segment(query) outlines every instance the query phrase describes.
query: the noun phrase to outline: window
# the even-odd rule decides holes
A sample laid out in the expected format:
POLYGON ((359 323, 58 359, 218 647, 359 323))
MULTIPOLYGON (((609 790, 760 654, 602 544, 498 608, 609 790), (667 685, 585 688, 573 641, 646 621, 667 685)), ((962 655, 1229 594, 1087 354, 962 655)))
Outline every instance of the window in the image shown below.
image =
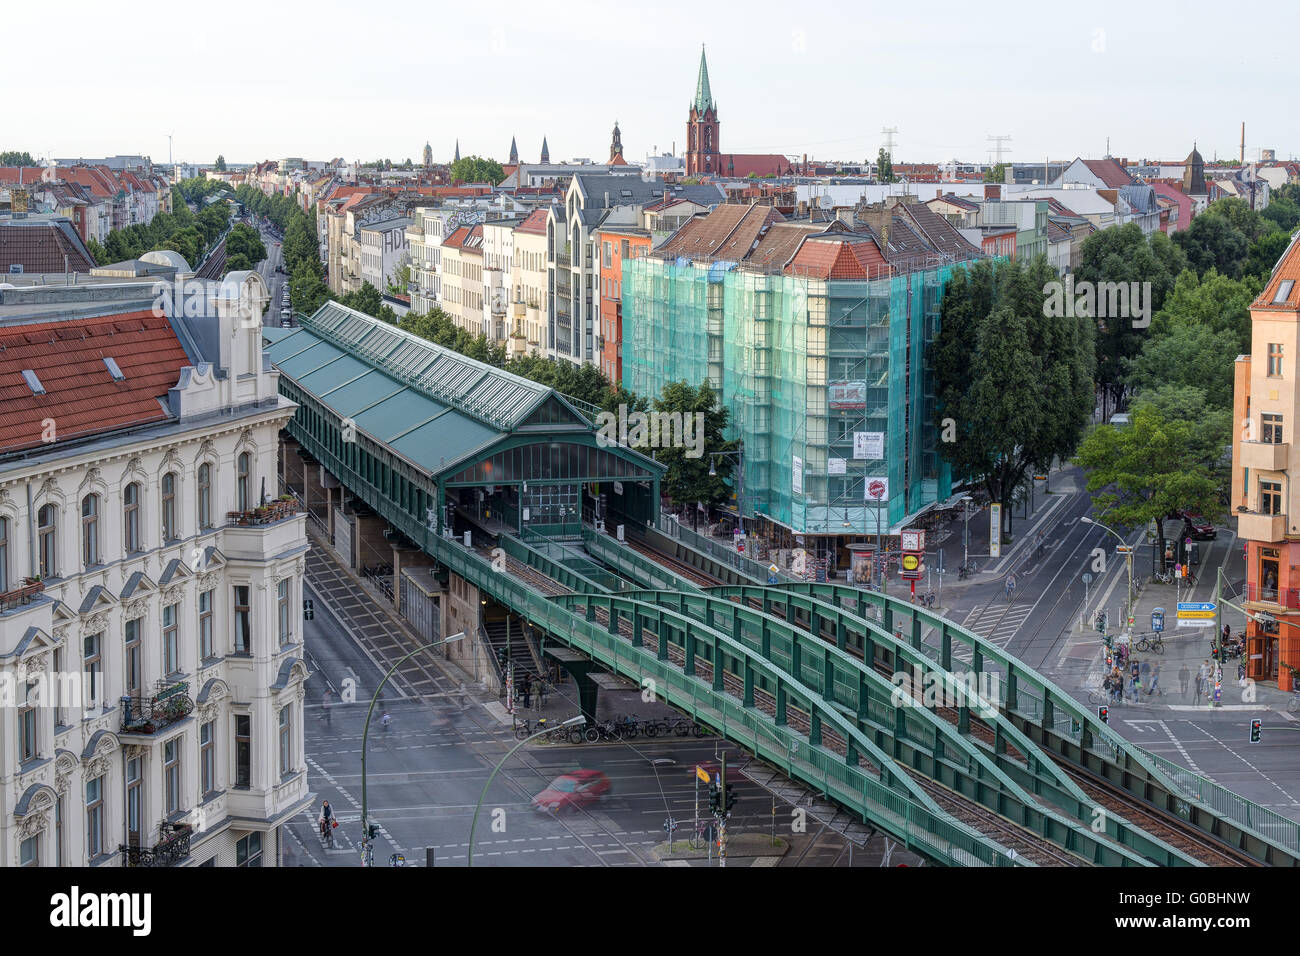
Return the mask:
POLYGON ((249 587, 245 585, 238 585, 233 587, 234 595, 234 623, 235 627, 234 644, 235 653, 247 654, 251 652, 251 614, 249 604, 249 587))
POLYGON ((237 841, 236 854, 236 863, 237 867, 261 868, 262 864, 262 833, 251 833, 246 837, 237 841))
POLYGON ((87 782, 86 787, 87 857, 92 860, 103 852, 103 833, 104 811, 103 799, 104 779, 101 775, 87 782))
POLYGON ((280 645, 283 646, 289 643, 291 638, 289 620, 289 586, 290 582, 287 578, 278 582, 277 591, 278 631, 280 645))
POLYGON ((170 816, 178 812, 181 807, 180 768, 180 738, 175 738, 164 745, 164 785, 166 814, 170 816))
POLYGON ((179 651, 177 629, 177 604, 172 604, 164 607, 162 616, 163 622, 163 641, 164 673, 168 675, 180 672, 179 651))
POLYGON ((629 247, 630 245, 629 240, 623 239, 625 240, 621 240, 621 257, 625 259, 629 257, 629 247))
POLYGON ((138 696, 141 688, 141 662, 140 619, 132 619, 125 622, 125 653, 124 657, 126 693, 130 696, 138 696))
POLYGON ((199 592, 198 598, 199 616, 199 643, 201 660, 206 660, 214 656, 213 635, 212 590, 199 592))
POLYGON ((65 857, 64 826, 66 796, 60 795, 56 798, 54 818, 56 853, 55 865, 61 867, 67 865, 65 857))
POLYGON ((39 834, 22 841, 20 845, 20 867, 35 867, 39 866, 39 834))
POLYGON ((211 514, 211 467, 205 463, 198 468, 198 525, 201 530, 212 527, 211 514))
POLYGON ((1281 493, 1281 481, 1274 481, 1260 480, 1260 512, 1267 515, 1282 515, 1281 506, 1282 495, 1281 493))
POLYGON ((142 803, 141 772, 142 758, 135 758, 128 761, 126 767, 126 806, 128 843, 133 846, 139 846, 141 842, 142 803))
POLYGON ((208 721, 200 726, 200 749, 201 793, 206 795, 216 790, 214 734, 215 728, 215 721, 208 721))
POLYGON ((24 763, 37 758, 39 743, 38 738, 37 707, 39 703, 39 689, 36 681, 26 683, 23 693, 24 701, 18 712, 20 762, 24 763))
POLYGON ((124 537, 125 549, 127 553, 134 553, 142 550, 139 520, 140 488, 139 483, 130 483, 123 490, 124 516, 124 537))
POLYGON ((99 705, 99 681, 101 662, 101 635, 97 634, 83 638, 83 670, 86 683, 85 691, 86 695, 86 708, 88 712, 99 705))
POLYGON ((235 715, 235 787, 247 789, 251 786, 251 717, 247 715, 235 715))
POLYGON ((290 772, 293 768, 291 756, 291 711, 289 705, 280 709, 279 723, 280 772, 282 776, 290 772))
POLYGON ((9 554, 8 545, 8 519, 0 517, 0 593, 7 592, 9 576, 8 569, 9 554))
POLYGON ((175 509, 176 489, 176 477, 174 473, 168 473, 163 476, 161 484, 162 490, 162 538, 164 542, 172 540, 176 537, 175 509))
POLYGON ((1282 304, 1287 302, 1294 284, 1294 279, 1287 279, 1280 282, 1273 300, 1273 304, 1282 304))
POLYGON ((57 513, 56 506, 52 504, 47 504, 38 511, 39 559, 39 571, 42 578, 54 577, 57 573, 57 526, 56 517, 57 513))
POLYGON ((603 244, 603 266, 607 268, 612 267, 612 243, 606 240, 603 244))
POLYGON ((1269 343, 1267 347, 1267 375, 1271 377, 1281 376, 1283 373, 1282 369, 1283 347, 1281 343, 1269 343))
MULTIPOLYGON (((61 681, 55 680, 51 684, 53 700, 49 702, 54 708, 54 723, 56 727, 64 726, 65 708, 64 692, 61 681)), ((61 646, 53 649, 52 656, 52 668, 55 675, 64 674, 65 647, 61 646)))
POLYGON ((98 543, 98 496, 92 494, 84 497, 81 505, 82 525, 83 563, 88 567, 98 563, 99 548, 98 543))
POLYGON ((250 455, 246 452, 239 455, 237 461, 237 510, 242 511, 249 511, 250 455))
POLYGON ((1283 420, 1282 414, 1261 413, 1262 433, 1262 443, 1282 444, 1283 420))

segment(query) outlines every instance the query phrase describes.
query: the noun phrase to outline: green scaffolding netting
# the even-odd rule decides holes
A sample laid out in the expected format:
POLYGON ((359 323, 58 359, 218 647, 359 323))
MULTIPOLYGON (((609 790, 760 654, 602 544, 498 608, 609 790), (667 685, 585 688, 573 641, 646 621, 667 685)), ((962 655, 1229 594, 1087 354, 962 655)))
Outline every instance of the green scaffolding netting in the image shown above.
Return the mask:
POLYGON ((729 436, 744 443, 743 508, 747 515, 763 514, 801 534, 870 534, 899 525, 926 506, 951 496, 952 473, 936 452, 934 387, 925 351, 938 332, 942 290, 957 264, 872 281, 820 280, 737 268, 736 263, 701 263, 647 257, 624 262, 623 360, 625 385, 637 394, 656 397, 670 381, 710 382, 732 413, 729 436), (888 478, 887 506, 879 509, 866 498, 872 478, 888 478), (854 457, 877 449, 854 435, 883 436, 883 458, 854 457))

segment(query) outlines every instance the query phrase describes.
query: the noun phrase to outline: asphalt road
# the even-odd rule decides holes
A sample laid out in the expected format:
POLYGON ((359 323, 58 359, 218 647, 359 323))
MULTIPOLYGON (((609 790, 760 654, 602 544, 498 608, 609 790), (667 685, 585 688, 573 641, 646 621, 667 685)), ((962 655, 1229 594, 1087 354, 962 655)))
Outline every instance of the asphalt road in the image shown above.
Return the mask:
POLYGON ((276 240, 267 230, 261 229, 260 235, 268 253, 268 258, 259 263, 257 269, 267 285, 271 296, 263 323, 268 326, 281 326, 282 291, 287 285, 288 277, 276 271, 277 267, 283 266, 283 251, 281 246, 276 244, 276 240))

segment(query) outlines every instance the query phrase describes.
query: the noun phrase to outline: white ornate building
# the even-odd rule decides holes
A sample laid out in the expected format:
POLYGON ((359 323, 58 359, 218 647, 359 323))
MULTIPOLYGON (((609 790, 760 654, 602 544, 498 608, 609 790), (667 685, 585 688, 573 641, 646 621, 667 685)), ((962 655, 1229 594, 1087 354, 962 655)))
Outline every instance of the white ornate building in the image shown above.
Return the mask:
POLYGON ((303 734, 302 576, 307 545, 303 515, 258 505, 276 482, 277 435, 296 407, 276 394, 278 374, 261 360, 261 318, 269 294, 256 273, 232 273, 224 283, 199 282, 204 315, 185 315, 179 304, 160 316, 149 283, 115 280, 68 286, 0 289, 0 704, 0 866, 277 865, 281 828, 308 800, 303 734))

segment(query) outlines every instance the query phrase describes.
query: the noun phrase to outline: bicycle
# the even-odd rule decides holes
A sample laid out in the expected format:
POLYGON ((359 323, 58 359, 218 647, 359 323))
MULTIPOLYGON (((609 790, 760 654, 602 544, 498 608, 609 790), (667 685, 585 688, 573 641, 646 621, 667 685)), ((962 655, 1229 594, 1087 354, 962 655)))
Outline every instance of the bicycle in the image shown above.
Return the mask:
POLYGON ((1135 649, 1140 652, 1144 652, 1163 653, 1164 649, 1163 641, 1161 635, 1145 635, 1135 643, 1135 649))
POLYGON ((1293 713, 1300 711, 1300 688, 1292 691, 1291 700, 1288 702, 1287 711, 1293 713))
POLYGON ((1166 570, 1157 572, 1152 577, 1153 581, 1165 585, 1175 584, 1176 579, 1171 571, 1166 570))
POLYGON ((328 849, 333 849, 333 818, 328 818, 321 817, 318 821, 322 841, 328 849))
POLYGON ((523 740, 542 730, 549 729, 546 718, 543 717, 538 719, 535 726, 526 718, 515 725, 515 735, 518 739, 523 740))

